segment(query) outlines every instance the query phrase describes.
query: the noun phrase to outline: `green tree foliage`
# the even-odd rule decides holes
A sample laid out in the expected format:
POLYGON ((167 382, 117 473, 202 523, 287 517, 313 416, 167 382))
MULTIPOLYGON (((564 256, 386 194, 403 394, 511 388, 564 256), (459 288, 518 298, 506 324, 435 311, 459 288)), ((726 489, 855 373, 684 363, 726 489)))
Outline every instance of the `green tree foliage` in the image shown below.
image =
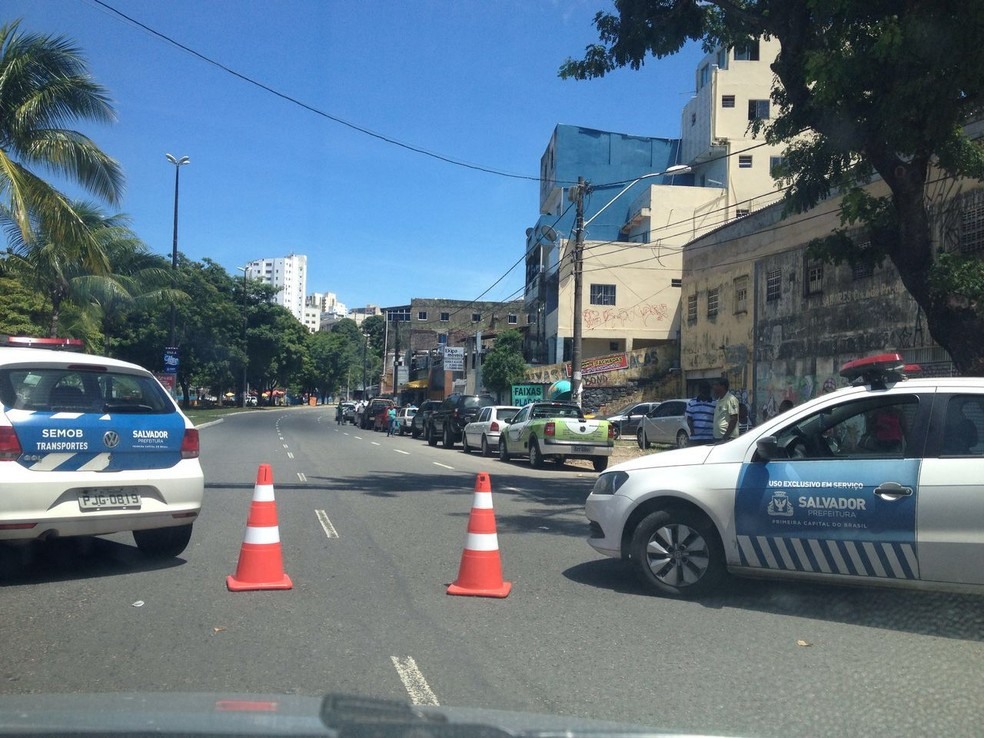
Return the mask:
POLYGON ((772 64, 776 82, 771 95, 779 113, 763 132, 770 143, 787 143, 784 166, 788 208, 802 212, 836 191, 845 194, 841 212, 844 227, 865 227, 870 246, 867 254, 852 257, 853 248, 844 231, 818 248, 831 260, 888 258, 898 271, 903 284, 925 312, 930 333, 949 353, 962 373, 984 374, 984 311, 976 300, 962 299, 946 276, 955 272, 951 263, 938 273, 930 219, 935 182, 942 176, 984 178, 984 147, 969 138, 963 126, 981 118, 984 89, 984 4, 971 0, 886 0, 880 3, 851 0, 616 0, 616 13, 599 12, 594 19, 602 43, 588 47, 582 60, 569 59, 560 69, 561 76, 581 79, 600 77, 621 66, 639 68, 650 55, 659 58, 678 52, 687 41, 701 41, 706 49, 743 43, 762 36, 778 38, 782 51, 772 64), (891 194, 878 198, 863 189, 875 173, 881 177, 891 194))
POLYGON ((520 383, 523 379, 526 367, 522 352, 522 335, 514 329, 507 329, 497 335, 494 347, 490 350, 483 360, 482 365, 482 376, 484 385, 489 389, 497 394, 501 400, 503 393, 510 390, 512 384, 520 383))
POLYGON ((0 333, 14 335, 40 336, 45 334, 47 321, 42 296, 13 276, 0 276, 0 333))

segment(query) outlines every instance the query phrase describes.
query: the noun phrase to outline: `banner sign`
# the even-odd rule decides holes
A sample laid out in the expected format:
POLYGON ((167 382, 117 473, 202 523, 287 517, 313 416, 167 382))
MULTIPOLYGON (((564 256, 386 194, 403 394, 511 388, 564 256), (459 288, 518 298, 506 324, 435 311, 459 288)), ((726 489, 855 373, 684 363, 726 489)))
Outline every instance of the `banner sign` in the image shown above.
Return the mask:
MULTIPOLYGON (((582 360, 581 367, 581 371, 582 375, 596 374, 626 369, 628 366, 628 356, 624 353, 597 357, 582 360)), ((571 362, 566 363, 566 373, 569 378, 571 375, 571 362)))
POLYGON ((444 367, 445 371, 465 371, 464 351, 464 347, 452 347, 444 346, 444 367))
POLYGON ((179 363, 179 349, 176 347, 166 347, 164 351, 163 360, 165 373, 172 374, 177 374, 179 363))
POLYGON ((512 404, 521 407, 529 403, 543 400, 543 394, 544 388, 542 384, 518 384, 512 386, 512 404))

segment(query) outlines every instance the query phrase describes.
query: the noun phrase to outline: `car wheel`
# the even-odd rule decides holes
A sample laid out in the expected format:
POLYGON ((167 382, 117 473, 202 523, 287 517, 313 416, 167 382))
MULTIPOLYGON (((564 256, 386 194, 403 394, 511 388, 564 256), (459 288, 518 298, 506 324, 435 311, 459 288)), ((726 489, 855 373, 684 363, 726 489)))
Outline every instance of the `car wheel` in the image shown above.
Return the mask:
POLYGON ((489 445, 487 437, 483 434, 481 442, 481 455, 484 457, 491 457, 491 449, 489 445))
POLYGON ((542 453, 541 453, 537 442, 535 438, 531 438, 529 442, 528 451, 529 464, 533 468, 539 469, 543 466, 544 460, 542 453))
POLYGON ((553 457, 553 462, 559 467, 564 466, 566 461, 566 457, 561 455, 553 457))
POLYGON ((630 552, 640 579, 661 594, 677 597, 695 597, 708 593, 720 583, 725 571, 721 544, 711 523, 704 515, 693 511, 668 509, 651 513, 639 523, 632 535, 630 552))
POLYGON ((498 451, 499 460, 504 462, 509 460, 509 455, 505 438, 504 436, 500 436, 498 451))
POLYGON ((413 439, 418 439, 421 433, 419 429, 415 427, 411 427, 411 435, 413 439))
POLYGON ((428 445, 433 447, 437 445, 437 438, 435 434, 433 426, 429 425, 427 428, 427 441, 428 445))
POLYGON ((684 448, 688 446, 689 442, 689 438, 687 432, 683 430, 679 430, 677 434, 676 439, 676 446, 679 448, 684 448))
POLYGON ((182 526, 145 530, 134 530, 132 534, 137 548, 146 556, 157 558, 171 558, 177 556, 183 552, 189 543, 192 532, 192 525, 182 525, 182 526))
POLYGON ((467 454, 471 453, 472 449, 468 443, 467 434, 463 432, 462 435, 462 449, 463 453, 467 454))
POLYGON ((454 442, 452 434, 449 426, 445 425, 443 429, 443 440, 442 440, 444 448, 449 449, 454 446, 454 442))
POLYGON ((608 457, 593 457, 592 460, 592 465, 595 472, 602 472, 608 467, 609 459, 608 457))
POLYGON ((651 445, 647 437, 644 429, 640 428, 637 434, 637 442, 640 449, 645 450, 651 448, 651 445))
POLYGON ((614 439, 619 440, 621 433, 621 428, 620 424, 616 423, 612 423, 611 426, 613 430, 613 435, 614 439))

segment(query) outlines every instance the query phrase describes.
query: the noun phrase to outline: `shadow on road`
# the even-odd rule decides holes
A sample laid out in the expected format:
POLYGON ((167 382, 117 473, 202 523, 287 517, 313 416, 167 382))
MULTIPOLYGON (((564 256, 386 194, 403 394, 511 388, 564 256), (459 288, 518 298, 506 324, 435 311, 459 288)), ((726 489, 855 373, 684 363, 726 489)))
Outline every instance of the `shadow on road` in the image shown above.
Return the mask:
POLYGON ((153 559, 142 554, 136 547, 97 537, 59 538, 48 542, 33 542, 27 545, 0 545, 0 587, 44 583, 121 575, 166 569, 183 565, 185 561, 180 558, 153 559))
MULTIPOLYGON (((771 614, 799 617, 969 641, 984 641, 984 598, 975 595, 853 587, 842 587, 802 583, 729 578, 719 595, 694 601, 693 606, 713 609, 734 608, 771 614)), ((615 559, 587 561, 568 569, 562 574, 571 581, 624 594, 656 597, 637 580, 629 564, 615 559)))

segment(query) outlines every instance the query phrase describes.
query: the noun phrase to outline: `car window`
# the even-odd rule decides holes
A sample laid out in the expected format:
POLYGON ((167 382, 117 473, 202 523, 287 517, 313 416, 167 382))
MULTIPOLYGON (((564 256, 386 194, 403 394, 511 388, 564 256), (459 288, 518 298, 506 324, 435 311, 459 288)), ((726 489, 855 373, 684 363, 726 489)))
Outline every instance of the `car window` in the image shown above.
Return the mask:
POLYGON ((512 410, 501 410, 497 415, 497 419, 498 419, 506 423, 513 423, 518 411, 512 410))
POLYGON ((940 456, 984 456, 984 398, 977 396, 956 395, 948 399, 945 416, 943 436, 940 451, 940 456))
POLYGON ((912 455, 914 444, 910 435, 918 408, 918 398, 910 395, 903 396, 870 397, 823 409, 789 424, 775 434, 780 451, 789 459, 851 458, 901 458, 912 455))
POLYGON ((482 409, 477 418, 477 422, 484 422, 490 419, 491 412, 491 408, 487 407, 482 409))
POLYGON ((526 406, 521 409, 516 415, 513 419, 512 423, 518 423, 523 422, 530 416, 531 406, 526 406))
POLYGON ((6 407, 29 410, 59 412, 167 413, 174 412, 174 407, 164 392, 152 377, 113 372, 55 368, 36 369, 24 368, 0 369, 0 400, 6 407))
POLYGON ((684 405, 677 401, 670 401, 668 402, 664 402, 657 406, 656 410, 652 412, 651 418, 660 418, 684 415, 684 405))

